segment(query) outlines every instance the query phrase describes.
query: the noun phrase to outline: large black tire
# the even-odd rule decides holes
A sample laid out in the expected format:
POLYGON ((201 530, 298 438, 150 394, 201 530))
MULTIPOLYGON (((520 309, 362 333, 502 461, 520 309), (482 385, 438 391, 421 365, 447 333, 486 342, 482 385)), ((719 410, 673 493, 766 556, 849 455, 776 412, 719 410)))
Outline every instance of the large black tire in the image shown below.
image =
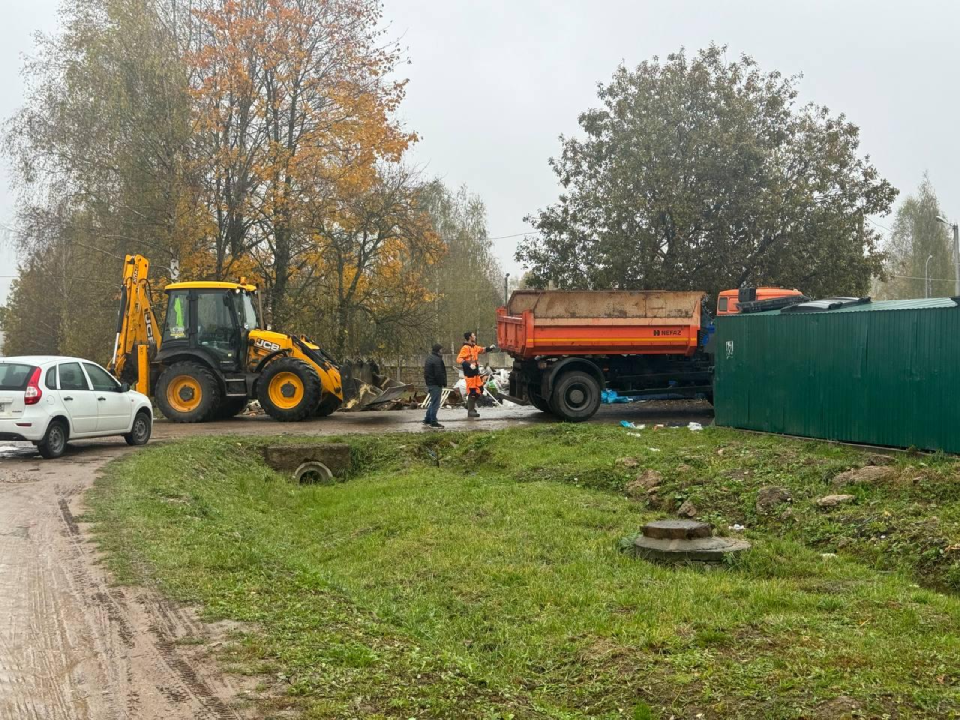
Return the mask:
POLYGON ((69 435, 69 430, 66 422, 61 419, 54 419, 50 423, 42 439, 37 445, 38 450, 41 456, 46 459, 55 459, 61 457, 65 451, 69 435))
POLYGON ((218 420, 224 420, 233 418, 240 413, 247 407, 248 401, 247 397, 224 397, 221 402, 220 405, 213 414, 213 419, 218 420))
POLYGON ((554 384, 550 400, 550 408, 556 416, 567 422, 583 422, 593 416, 598 410, 601 400, 601 389, 597 380, 591 375, 585 372, 577 371, 570 371, 561 375, 554 384))
POLYGON ((258 399, 265 412, 276 420, 283 422, 301 421, 311 416, 319 406, 322 390, 322 386, 318 373, 310 364, 296 358, 284 357, 270 363, 258 379, 258 399))
POLYGON ((219 385, 212 371, 202 364, 188 361, 182 361, 174 364, 165 370, 158 381, 155 393, 155 398, 162 413, 169 420, 180 423, 192 423, 201 422, 211 419, 219 406, 221 394, 219 385))
POLYGON ((326 417, 328 416, 340 408, 342 401, 337 396, 332 393, 327 393, 319 403, 314 413, 318 417, 326 417))
POLYGON ((141 410, 135 418, 130 433, 123 435, 124 439, 129 446, 141 446, 147 444, 152 434, 152 414, 146 410, 141 410))
POLYGON ((539 394, 539 389, 532 385, 528 385, 527 390, 527 395, 532 405, 539 411, 547 413, 552 413, 549 403, 539 394))

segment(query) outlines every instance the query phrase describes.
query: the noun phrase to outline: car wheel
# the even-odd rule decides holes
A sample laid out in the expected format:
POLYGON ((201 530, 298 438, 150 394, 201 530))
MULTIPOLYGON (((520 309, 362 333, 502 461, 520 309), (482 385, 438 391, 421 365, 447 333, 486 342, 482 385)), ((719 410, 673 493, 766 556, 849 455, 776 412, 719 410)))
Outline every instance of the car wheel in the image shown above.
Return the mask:
POLYGON ((49 425, 43 438, 37 445, 40 455, 46 459, 55 459, 62 456, 66 448, 68 437, 68 428, 66 422, 60 419, 54 419, 49 425))
POLYGON ((139 446, 146 445, 150 438, 152 433, 152 418, 147 410, 141 410, 136 416, 133 423, 131 432, 123 436, 127 444, 133 446, 139 446))

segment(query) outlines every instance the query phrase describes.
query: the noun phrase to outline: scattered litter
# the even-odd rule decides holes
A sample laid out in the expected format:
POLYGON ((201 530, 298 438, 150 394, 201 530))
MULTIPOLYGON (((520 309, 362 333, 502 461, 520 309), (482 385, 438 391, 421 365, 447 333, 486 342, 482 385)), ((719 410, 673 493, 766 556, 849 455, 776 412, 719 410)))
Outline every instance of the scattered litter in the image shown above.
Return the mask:
POLYGON ((630 436, 640 438, 644 437, 641 433, 637 432, 632 432, 627 434, 630 436))
POLYGON ((689 430, 694 431, 700 431, 704 429, 701 423, 691 421, 688 425, 689 430))
POLYGON ((630 429, 642 430, 646 428, 646 425, 644 424, 637 425, 629 421, 623 420, 619 423, 622 427, 630 429))
POLYGON ((837 557, 836 553, 821 553, 821 557, 824 559, 829 559, 837 557))
POLYGON ((747 529, 746 528, 745 526, 740 524, 735 524, 728 526, 728 530, 729 529, 736 532, 741 532, 747 529))
POLYGON ((616 390, 609 389, 601 391, 601 402, 605 404, 626 403, 634 402, 633 398, 621 396, 618 394, 616 390))
POLYGON ((647 449, 651 452, 660 452, 660 449, 658 448, 650 447, 647 449))

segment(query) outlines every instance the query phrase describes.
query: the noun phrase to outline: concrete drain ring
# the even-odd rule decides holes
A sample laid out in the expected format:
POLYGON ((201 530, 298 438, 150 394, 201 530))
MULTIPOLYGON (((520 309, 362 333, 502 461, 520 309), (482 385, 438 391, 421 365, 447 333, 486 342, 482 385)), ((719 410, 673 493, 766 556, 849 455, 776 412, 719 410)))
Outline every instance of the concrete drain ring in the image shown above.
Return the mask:
POLYGON ((293 476, 296 481, 301 484, 310 484, 331 485, 335 483, 332 471, 325 464, 315 461, 309 461, 301 464, 294 472, 293 476))
POLYGON ((632 551, 635 556, 649 560, 660 562, 688 562, 719 563, 727 556, 750 549, 750 543, 743 539, 713 536, 711 525, 690 520, 661 520, 646 524, 642 530, 642 535, 634 541, 632 551))

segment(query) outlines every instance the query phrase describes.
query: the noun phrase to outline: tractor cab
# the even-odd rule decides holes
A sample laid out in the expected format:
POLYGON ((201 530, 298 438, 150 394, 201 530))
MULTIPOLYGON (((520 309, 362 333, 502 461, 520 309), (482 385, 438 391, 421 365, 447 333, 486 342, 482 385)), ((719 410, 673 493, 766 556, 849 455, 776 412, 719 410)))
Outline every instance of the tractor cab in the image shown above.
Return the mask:
POLYGON ((240 372, 245 365, 249 334, 260 327, 259 300, 256 287, 248 284, 224 282, 184 282, 168 285, 165 290, 167 297, 167 310, 164 322, 161 346, 165 354, 185 349, 202 351, 223 372, 240 372))

